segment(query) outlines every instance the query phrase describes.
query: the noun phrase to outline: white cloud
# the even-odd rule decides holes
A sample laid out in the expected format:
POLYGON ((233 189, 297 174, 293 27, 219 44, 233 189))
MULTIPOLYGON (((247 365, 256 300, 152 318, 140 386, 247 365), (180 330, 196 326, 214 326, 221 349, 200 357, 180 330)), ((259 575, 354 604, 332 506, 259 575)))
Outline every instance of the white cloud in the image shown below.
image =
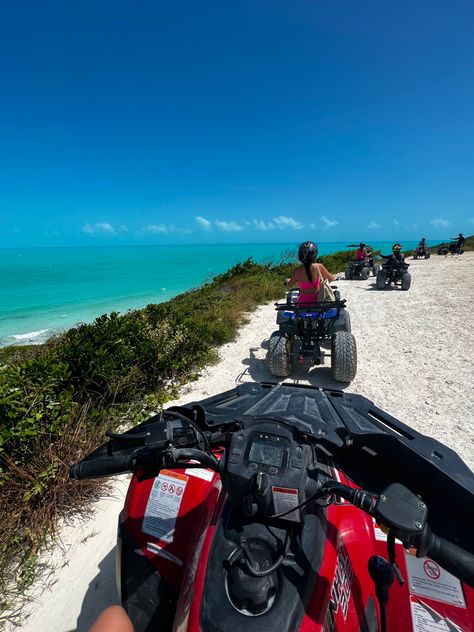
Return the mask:
MULTIPOLYGON (((87 223, 83 225, 82 230, 83 233, 92 235, 96 234, 105 235, 116 235, 117 231, 111 224, 107 223, 99 223, 93 224, 87 223)), ((126 230, 126 227, 122 226, 121 225, 120 230, 126 230)))
POLYGON ((434 226, 438 228, 441 228, 450 226, 450 222, 444 219, 440 218, 436 218, 430 221, 430 223, 434 226))
POLYGON ((400 222, 396 219, 394 219, 393 222, 394 226, 398 227, 400 224, 400 222))
POLYGON ((237 232, 243 230, 243 227, 236 222, 234 221, 228 222, 226 221, 216 220, 215 223, 219 230, 221 230, 227 232, 237 232))
POLYGON ((324 215, 321 218, 321 219, 324 223, 326 227, 326 228, 330 228, 338 224, 340 222, 333 220, 331 220, 324 215))
POLYGON ((200 216, 198 216, 195 218, 197 223, 205 230, 211 230, 211 222, 208 220, 200 216))
POLYGON ((369 229, 376 229, 381 228, 381 225, 375 222, 371 222, 368 226, 369 229))
POLYGON ((149 225, 143 228, 140 232, 145 233, 155 234, 172 232, 175 228, 171 226, 167 226, 163 224, 159 224, 157 225, 149 225))
POLYGON ((265 231, 272 230, 275 228, 274 224, 270 222, 266 223, 263 221, 254 219, 253 222, 256 228, 259 230, 265 231))
POLYGON ((287 216, 281 215, 272 219, 278 228, 283 230, 288 228, 290 229, 297 230, 303 228, 302 224, 296 220, 287 216))

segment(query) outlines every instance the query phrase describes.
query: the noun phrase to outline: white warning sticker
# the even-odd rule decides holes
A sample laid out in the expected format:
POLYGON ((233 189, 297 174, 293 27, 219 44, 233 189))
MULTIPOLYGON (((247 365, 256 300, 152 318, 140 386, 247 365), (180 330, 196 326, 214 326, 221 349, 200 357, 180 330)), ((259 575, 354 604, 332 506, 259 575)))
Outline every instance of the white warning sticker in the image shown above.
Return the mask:
MULTIPOLYGON (((374 518, 372 518, 374 531, 375 539, 378 541, 387 541, 387 536, 376 522, 374 518)), ((395 539, 395 543, 398 544, 402 544, 402 542, 397 539, 395 539)))
MULTIPOLYGON (((298 490, 296 489, 272 486, 272 490, 274 509, 276 514, 285 513, 298 506, 298 490)), ((283 519, 293 521, 300 521, 300 513, 298 508, 294 510, 282 517, 283 519)))
POLYGON ((211 482, 214 476, 214 472, 212 470, 208 470, 203 468, 187 468, 184 472, 188 475, 196 477, 206 481, 211 482))
POLYGON ((186 486, 188 477, 182 474, 166 470, 164 470, 155 479, 148 500, 142 525, 142 531, 163 541, 169 543, 173 541, 175 525, 186 486))
POLYGON ((406 554, 405 557, 409 583, 409 589, 412 594, 422 596, 442 602, 466 608, 464 596, 460 581, 429 558, 419 558, 406 554))
POLYGON ((411 612, 413 627, 413 632, 462 632, 462 630, 449 619, 444 617, 426 604, 410 599, 411 608, 411 612))

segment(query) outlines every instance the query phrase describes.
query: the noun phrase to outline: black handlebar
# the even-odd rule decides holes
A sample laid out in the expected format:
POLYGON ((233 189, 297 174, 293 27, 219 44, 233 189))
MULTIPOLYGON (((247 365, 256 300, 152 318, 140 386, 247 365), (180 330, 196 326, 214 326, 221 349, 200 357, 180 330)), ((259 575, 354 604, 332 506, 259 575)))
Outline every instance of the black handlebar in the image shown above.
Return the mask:
MULTIPOLYGON (((427 510, 419 498, 402 485, 392 484, 380 495, 361 489, 352 488, 331 479, 323 483, 314 498, 332 495, 341 496, 389 528, 391 533, 402 541, 406 547, 414 546, 417 550, 417 557, 429 557, 439 563, 444 569, 474 588, 474 555, 432 533, 426 521, 427 510)), ((143 448, 135 446, 129 449, 114 453, 109 442, 84 459, 70 467, 70 477, 77 480, 102 477, 129 472, 138 473, 139 478, 157 476, 163 467, 190 467, 189 461, 193 460, 202 466, 218 472, 221 464, 214 455, 192 447, 184 447, 176 448, 171 445, 156 445, 143 448)))
POLYGON ((461 580, 472 587, 474 587, 474 556, 466 551, 429 531, 426 538, 427 542, 426 548, 421 551, 421 556, 425 556, 429 557, 439 564, 442 568, 451 573, 461 580))
POLYGON ((69 471, 70 477, 77 480, 81 480, 91 478, 97 478, 130 472, 132 465, 132 456, 120 454, 118 455, 110 455, 97 456, 92 460, 85 459, 71 466, 69 471))

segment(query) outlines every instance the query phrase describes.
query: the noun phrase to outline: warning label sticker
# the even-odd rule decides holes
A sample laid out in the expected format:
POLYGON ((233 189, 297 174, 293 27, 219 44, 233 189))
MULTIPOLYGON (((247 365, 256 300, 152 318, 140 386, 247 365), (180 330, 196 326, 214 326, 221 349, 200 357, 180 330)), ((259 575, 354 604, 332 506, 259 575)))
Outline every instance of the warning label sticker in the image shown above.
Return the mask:
MULTIPOLYGON (((375 539, 378 541, 387 541, 387 536, 381 528, 376 522, 374 518, 372 518, 374 531, 375 539)), ((402 542, 397 539, 395 539, 395 543, 398 544, 402 544, 402 542)))
POLYGON ((298 489, 286 488, 273 486, 272 489, 273 501, 275 513, 279 514, 289 512, 289 513, 282 517, 283 519, 293 521, 300 521, 300 513, 298 508, 290 512, 291 509, 297 507, 299 503, 298 498, 298 489))
POLYGON ((449 619, 444 617, 426 604, 410 599, 411 608, 411 612, 413 627, 413 632, 462 632, 462 630, 449 619))
POLYGON ((466 607, 464 596, 460 581, 429 558, 419 558, 406 554, 405 558, 409 582, 410 592, 414 594, 461 607, 466 607))
POLYGON ((142 531, 163 541, 169 543, 173 541, 175 525, 188 479, 188 477, 179 473, 163 470, 158 477, 155 478, 148 500, 142 525, 142 531))
POLYGON ((211 482, 214 476, 214 472, 212 470, 208 470, 203 468, 187 468, 184 472, 188 475, 196 477, 206 481, 211 482))

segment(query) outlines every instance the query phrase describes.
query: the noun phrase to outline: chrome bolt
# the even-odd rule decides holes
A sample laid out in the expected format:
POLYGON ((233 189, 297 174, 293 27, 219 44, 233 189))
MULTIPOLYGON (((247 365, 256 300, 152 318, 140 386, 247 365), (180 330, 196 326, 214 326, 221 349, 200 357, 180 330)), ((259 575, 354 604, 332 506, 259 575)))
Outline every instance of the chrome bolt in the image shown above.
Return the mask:
POLYGON ((420 529, 422 529, 422 524, 419 522, 415 522, 415 528, 420 529))
POLYGON ((418 504, 419 508, 423 509, 425 508, 425 504, 423 502, 419 502, 418 504))
POLYGON ((385 502, 386 500, 386 499, 385 495, 381 494, 383 495, 380 495, 380 501, 385 502))

